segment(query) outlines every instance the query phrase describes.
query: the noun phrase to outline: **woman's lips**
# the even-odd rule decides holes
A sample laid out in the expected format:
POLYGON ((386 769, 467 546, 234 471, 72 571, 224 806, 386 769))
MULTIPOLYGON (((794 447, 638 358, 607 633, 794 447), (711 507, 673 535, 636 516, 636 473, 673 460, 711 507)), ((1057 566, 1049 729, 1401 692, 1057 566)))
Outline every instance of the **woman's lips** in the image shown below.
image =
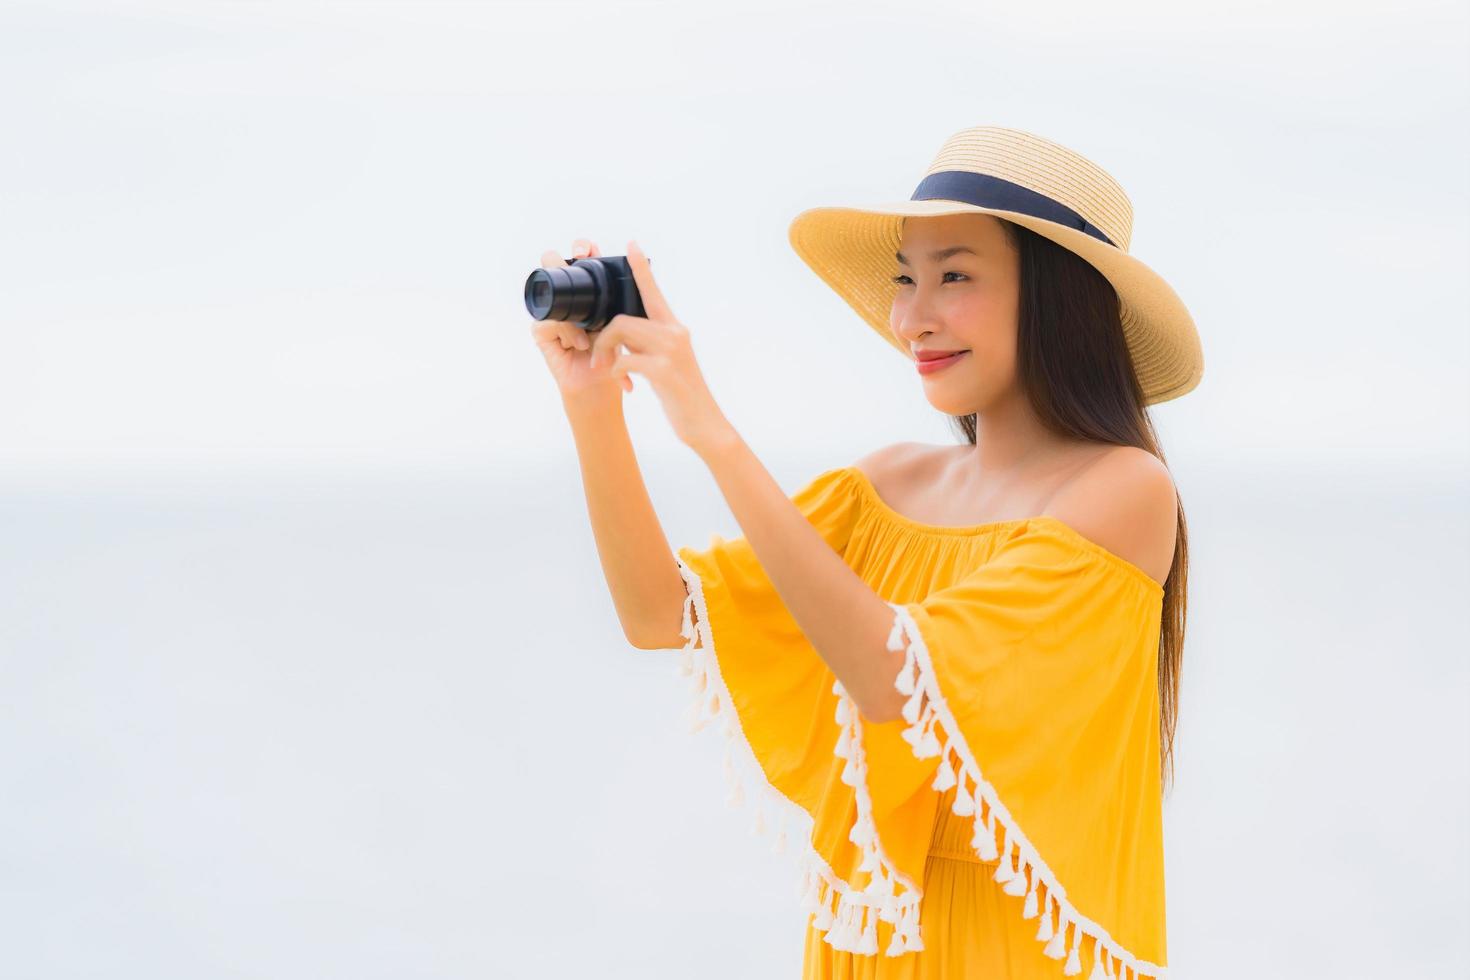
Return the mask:
POLYGON ((938 371, 956 362, 969 353, 969 350, 963 350, 951 355, 937 359, 916 361, 916 368, 920 374, 925 375, 938 371))

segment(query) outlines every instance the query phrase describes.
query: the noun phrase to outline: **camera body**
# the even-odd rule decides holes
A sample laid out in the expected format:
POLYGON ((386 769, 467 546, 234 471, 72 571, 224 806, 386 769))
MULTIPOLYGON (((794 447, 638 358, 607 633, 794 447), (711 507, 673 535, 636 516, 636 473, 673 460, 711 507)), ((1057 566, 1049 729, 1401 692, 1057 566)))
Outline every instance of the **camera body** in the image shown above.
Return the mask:
POLYGON ((625 256, 603 256, 571 259, 565 268, 538 268, 529 275, 524 286, 525 305, 534 319, 568 321, 590 333, 601 329, 615 316, 622 314, 643 317, 646 313, 629 262, 625 256))

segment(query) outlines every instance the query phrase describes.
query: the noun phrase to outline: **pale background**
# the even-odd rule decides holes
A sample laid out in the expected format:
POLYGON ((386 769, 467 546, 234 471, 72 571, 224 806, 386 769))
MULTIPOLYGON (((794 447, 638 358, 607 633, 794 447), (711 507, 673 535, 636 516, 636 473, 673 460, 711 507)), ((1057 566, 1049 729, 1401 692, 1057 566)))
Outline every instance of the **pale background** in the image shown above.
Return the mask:
MULTIPOLYGON (((1137 209, 1132 250, 1174 283, 1201 326, 1207 369, 1197 391, 1153 410, 1187 512, 1193 556, 1176 790, 1165 805, 1170 963, 1177 978, 1463 976, 1470 968, 1470 680, 1465 599, 1470 582, 1467 296, 1470 72, 1464 4, 1265 3, 550 3, 6 3, 0 25, 0 976, 22 978, 795 977, 802 952, 794 866, 726 805, 719 732, 686 733, 675 655, 626 646, 601 579, 569 432, 521 306, 521 284, 542 251, 588 235, 612 255, 641 242, 725 412, 787 489, 889 441, 952 441, 910 369, 799 262, 784 237, 791 216, 810 205, 905 199, 948 134, 987 122, 1047 134, 1099 162, 1122 182, 1137 209)), ((635 379, 629 422, 671 546, 739 532, 699 459, 675 441, 647 384, 635 379)))

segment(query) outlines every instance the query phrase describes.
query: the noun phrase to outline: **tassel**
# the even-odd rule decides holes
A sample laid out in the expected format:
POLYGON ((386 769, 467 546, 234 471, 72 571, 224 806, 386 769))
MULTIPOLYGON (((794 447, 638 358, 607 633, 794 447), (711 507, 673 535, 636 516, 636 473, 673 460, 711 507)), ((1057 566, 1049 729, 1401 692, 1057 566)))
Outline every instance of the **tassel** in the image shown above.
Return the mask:
POLYGON ((913 951, 922 952, 926 948, 922 938, 922 934, 920 923, 916 921, 913 926, 913 930, 907 937, 908 950, 913 951))
POLYGON ((1066 955, 1066 940, 1067 922, 1062 920, 1051 940, 1043 950, 1044 954, 1053 959, 1063 959, 1066 955))
POLYGON ((848 728, 843 728, 840 732, 836 745, 834 747, 834 755, 840 758, 850 758, 850 736, 848 728))
MULTIPOLYGON (((1030 919, 1038 916, 1037 889, 1038 875, 1033 867, 1030 882, 1030 888, 1027 893, 1023 913, 1023 919, 1030 919)), ((1096 980, 1090 976, 1089 980, 1096 980)))
POLYGON ((870 909, 866 915, 866 926, 862 933, 861 942, 858 947, 858 953, 871 955, 877 953, 877 933, 876 929, 877 921, 876 910, 870 909))
POLYGON ((819 908, 816 917, 814 918, 813 925, 816 929, 824 933, 830 932, 834 924, 834 918, 829 902, 823 902, 819 908))
POLYGON ((997 859, 998 852, 994 837, 993 830, 981 820, 977 819, 974 825, 974 832, 971 839, 971 845, 982 862, 989 862, 997 859))
POLYGON ((959 816, 972 816, 975 812, 975 803, 963 778, 957 778, 958 788, 952 806, 952 812, 959 816))
POLYGON ((1003 891, 1007 894, 1014 896, 1021 896, 1026 894, 1028 886, 1024 860, 1022 859, 1018 847, 1017 858, 1017 868, 1015 877, 1003 886, 1003 891))
POLYGON ((1072 948, 1063 971, 1065 975, 1074 975, 1081 972, 1081 966, 1079 953, 1081 938, 1080 925, 1074 925, 1072 948))
POLYGON ((902 619, 895 610, 892 627, 887 642, 887 649, 891 651, 897 651, 903 648, 902 634, 903 632, 903 624, 902 619))
POLYGON ((1054 936, 1051 913, 1051 899, 1049 894, 1043 903, 1039 927, 1034 939, 1041 941, 1045 941, 1050 939, 1054 936))
POLYGON ((1011 880, 1015 875, 1010 856, 1011 841, 1009 828, 1007 829, 1004 838, 1004 845, 1000 852, 1000 860, 993 878, 996 882, 1005 883, 1011 880))
POLYGON ((835 918, 834 924, 825 934, 823 938, 832 948, 839 951, 845 949, 845 943, 843 938, 844 928, 841 918, 835 918))
POLYGON ((724 758, 724 768, 727 780, 730 785, 730 791, 727 797, 727 805, 731 807, 739 806, 743 801, 744 797, 741 782, 736 771, 728 746, 724 758))
POLYGON ((837 725, 846 726, 849 721, 849 716, 848 701, 844 698, 838 700, 835 714, 835 718, 837 725))
POLYGON ((744 795, 741 783, 737 782, 732 787, 729 795, 727 798, 727 805, 732 808, 742 806, 744 799, 744 795))
MULTIPOLYGON (((975 829, 971 844, 976 848, 978 856, 985 862, 997 859, 999 853, 995 840, 995 832, 993 822, 993 811, 989 811, 982 822, 977 813, 975 824, 975 829)), ((980 793, 977 785, 976 794, 978 800, 980 793)))
POLYGON ((898 915, 895 927, 894 940, 889 947, 889 955, 895 955, 895 947, 898 953, 922 951, 924 947, 918 932, 918 906, 911 903, 904 906, 898 915))
POLYGON ((842 949, 844 944, 844 935, 846 927, 847 907, 843 902, 843 897, 839 895, 837 901, 837 907, 832 917, 832 923, 824 938, 835 949, 842 949))
POLYGON ((819 894, 822 882, 812 870, 808 869, 803 876, 800 899, 800 907, 805 911, 814 912, 819 904, 820 898, 819 894))
POLYGON ((840 698, 845 697, 846 694, 845 689, 839 680, 834 680, 834 683, 832 687, 832 693, 840 698))
POLYGON ((956 785, 957 779, 953 770, 948 762, 948 755, 941 759, 936 777, 931 785, 933 789, 943 792, 956 785))
POLYGON ((914 748, 914 753, 917 758, 927 758, 940 755, 942 750, 932 725, 928 732, 914 748))
POLYGON ((854 905, 848 905, 841 929, 842 950, 848 952, 856 952, 856 947, 860 937, 859 917, 861 909, 854 905))
POLYGON ((1100 938, 1094 936, 1093 968, 1089 974, 1087 980, 1112 980, 1105 967, 1104 952, 1101 947, 1100 938))
POLYGON ((683 616, 681 630, 681 636, 687 641, 692 641, 695 637, 693 619, 693 592, 687 592, 683 605, 683 616))
POLYGON ((895 678, 895 686, 900 693, 907 695, 913 695, 917 689, 916 665, 909 655, 895 678))
POLYGON ((901 710, 902 717, 912 725, 917 725, 920 714, 920 703, 923 699, 923 689, 916 689, 908 699, 901 710))

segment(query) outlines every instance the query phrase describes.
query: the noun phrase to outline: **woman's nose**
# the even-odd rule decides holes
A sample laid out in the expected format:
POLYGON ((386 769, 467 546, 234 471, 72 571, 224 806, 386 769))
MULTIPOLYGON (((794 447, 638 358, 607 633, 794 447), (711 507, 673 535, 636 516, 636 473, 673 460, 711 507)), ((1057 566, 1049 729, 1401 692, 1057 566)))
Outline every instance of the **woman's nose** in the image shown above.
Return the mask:
POLYGON ((907 306, 898 318, 896 332, 900 337, 910 343, 916 342, 924 336, 934 332, 941 325, 932 317, 925 303, 915 302, 907 306))

